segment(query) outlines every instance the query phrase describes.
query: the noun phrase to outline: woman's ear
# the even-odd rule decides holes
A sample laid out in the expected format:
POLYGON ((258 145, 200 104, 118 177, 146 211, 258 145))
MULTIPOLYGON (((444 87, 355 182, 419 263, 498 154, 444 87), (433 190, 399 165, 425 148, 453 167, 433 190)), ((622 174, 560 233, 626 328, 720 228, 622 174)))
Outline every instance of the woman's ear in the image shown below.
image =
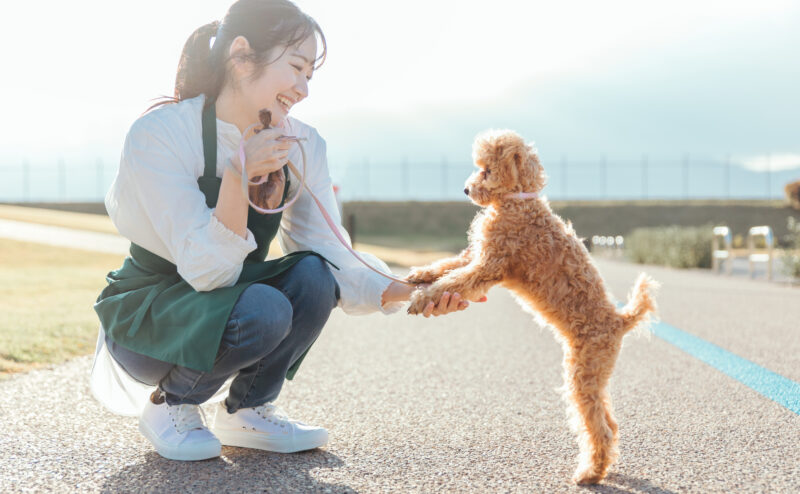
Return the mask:
POLYGON ((236 75, 240 78, 248 73, 250 69, 250 57, 248 56, 252 50, 248 41, 244 36, 238 36, 232 40, 229 49, 229 55, 232 65, 232 69, 236 75))

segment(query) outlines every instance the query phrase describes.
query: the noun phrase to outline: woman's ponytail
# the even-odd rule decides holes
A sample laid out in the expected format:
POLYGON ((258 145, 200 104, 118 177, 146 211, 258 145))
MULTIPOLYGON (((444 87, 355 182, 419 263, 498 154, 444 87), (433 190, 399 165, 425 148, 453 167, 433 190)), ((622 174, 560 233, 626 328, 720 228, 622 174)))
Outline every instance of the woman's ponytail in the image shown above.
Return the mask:
POLYGON ((168 103, 175 103, 204 94, 208 105, 218 97, 228 76, 227 72, 228 50, 231 42, 238 36, 246 37, 253 51, 242 56, 254 65, 253 78, 257 78, 271 61, 266 58, 272 48, 279 46, 289 47, 301 42, 309 36, 318 36, 322 45, 322 52, 315 61, 315 71, 325 59, 327 51, 325 38, 318 24, 289 0, 238 0, 230 8, 223 21, 215 21, 200 27, 190 35, 184 46, 178 66, 173 97, 164 97, 150 107, 147 111, 168 103), (216 36, 212 49, 210 40, 216 36))
POLYGON ((179 63, 176 78, 174 96, 175 100, 180 101, 205 94, 208 102, 214 100, 218 95, 222 81, 220 75, 224 73, 224 68, 215 66, 222 60, 212 60, 212 51, 210 45, 211 38, 216 36, 220 23, 219 21, 214 21, 199 28, 191 34, 184 46, 179 63))

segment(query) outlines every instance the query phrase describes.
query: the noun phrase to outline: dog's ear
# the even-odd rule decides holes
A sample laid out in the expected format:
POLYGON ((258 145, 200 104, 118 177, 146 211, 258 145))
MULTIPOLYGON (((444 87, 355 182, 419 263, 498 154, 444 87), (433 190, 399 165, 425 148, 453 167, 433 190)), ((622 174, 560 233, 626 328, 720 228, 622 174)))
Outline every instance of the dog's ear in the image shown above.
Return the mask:
POLYGON ((522 157, 519 151, 515 149, 513 145, 506 145, 498 148, 499 161, 501 164, 499 172, 501 181, 506 189, 511 190, 519 183, 519 166, 522 161, 522 157))
POLYGON ((515 132, 510 130, 505 132, 499 140, 500 144, 498 153, 500 161, 504 164, 504 185, 509 190, 515 190, 520 187, 521 183, 524 179, 528 156, 527 147, 522 137, 515 132))
POLYGON ((527 161, 528 177, 529 184, 527 184, 531 191, 537 192, 543 189, 547 182, 547 176, 543 166, 541 165, 537 151, 532 145, 527 145, 527 161))
POLYGON ((513 145, 509 145, 509 151, 513 151, 509 165, 506 174, 508 181, 506 185, 510 190, 519 183, 521 166, 523 166, 523 157, 520 150, 513 145))

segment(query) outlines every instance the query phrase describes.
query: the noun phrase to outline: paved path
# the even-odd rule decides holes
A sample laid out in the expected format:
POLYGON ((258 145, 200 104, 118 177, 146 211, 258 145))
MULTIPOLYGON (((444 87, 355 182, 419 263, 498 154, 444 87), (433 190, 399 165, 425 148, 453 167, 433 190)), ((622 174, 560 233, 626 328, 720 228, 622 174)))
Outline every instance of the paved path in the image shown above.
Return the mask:
POLYGON ((118 235, 73 229, 56 226, 43 225, 6 219, 0 219, 0 238, 7 238, 22 241, 39 243, 106 253, 123 254, 127 253, 130 246, 130 241, 118 235))
MULTIPOLYGON (((0 238, 5 238, 28 242, 32 242, 97 252, 103 252, 117 254, 128 254, 131 241, 117 234, 96 232, 71 228, 21 221, 11 220, 0 218, 0 238)), ((446 252, 422 252, 358 243, 355 247, 361 251, 372 253, 387 262, 403 266, 423 265, 434 261, 450 254, 446 252)), ((282 253, 277 242, 273 242, 268 253, 268 258, 279 257, 282 253)), ((62 216, 73 213, 57 212, 62 216)), ((113 228, 109 220, 108 227, 113 228)), ((72 221, 78 222, 80 218, 72 221)))
MULTIPOLYGON (((658 338, 627 337, 611 387, 620 427, 622 456, 604 485, 584 489, 569 484, 577 448, 565 424, 564 407, 555 389, 561 384, 561 351, 548 330, 537 327, 502 288, 492 290, 488 302, 446 317, 426 319, 403 315, 349 317, 337 310, 294 381, 287 383, 278 403, 293 416, 329 428, 332 441, 322 449, 295 455, 282 455, 225 447, 221 459, 192 463, 171 462, 158 456, 136 430, 136 420, 108 414, 89 396, 86 379, 91 362, 87 356, 53 368, 16 376, 0 384, 0 492, 523 492, 669 493, 674 492, 799 492, 800 488, 800 416, 658 338)), ((659 296, 663 320, 800 383, 800 290, 769 283, 717 276, 703 272, 647 267, 648 272, 664 284, 659 296)), ((640 267, 602 260, 598 263, 614 295, 623 300, 640 267)))

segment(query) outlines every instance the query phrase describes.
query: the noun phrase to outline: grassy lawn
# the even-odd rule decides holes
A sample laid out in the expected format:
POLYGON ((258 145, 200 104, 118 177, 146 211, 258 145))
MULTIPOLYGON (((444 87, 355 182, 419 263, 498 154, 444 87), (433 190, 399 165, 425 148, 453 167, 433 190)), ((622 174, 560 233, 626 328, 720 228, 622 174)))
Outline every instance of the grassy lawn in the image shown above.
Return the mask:
POLYGON ((45 364, 58 363, 76 355, 84 355, 93 351, 99 323, 92 307, 99 293, 106 285, 105 274, 121 265, 124 256, 92 252, 0 239, 0 325, 0 380, 13 372, 23 371, 45 364))
MULTIPOLYGON (((791 216, 800 222, 800 211, 793 210, 782 201, 703 201, 692 201, 553 201, 551 205, 554 211, 566 220, 570 220, 579 236, 590 239, 593 235, 627 235, 635 229, 643 227, 728 225, 736 239, 742 243, 750 226, 771 225, 779 244, 786 246, 787 218, 791 216)), ((454 250, 460 237, 465 240, 465 233, 478 208, 467 201, 442 203, 409 201, 388 203, 370 202, 348 202, 344 204, 344 217, 346 223, 352 215, 355 220, 357 241, 384 245, 400 236, 405 244, 402 248, 426 248, 428 240, 438 243, 436 250, 454 250)))
MULTIPOLYGON (((12 374, 45 365, 60 363, 72 357, 89 354, 94 350, 99 322, 92 307, 101 290, 106 286, 105 274, 121 265, 125 256, 49 246, 0 238, 0 363, 0 380, 12 374)), ((388 263, 397 266, 423 265, 458 251, 466 244, 465 236, 399 235, 359 236, 357 249, 374 254, 388 263)), ((116 230, 107 216, 5 205, 0 205, 0 218, 114 234, 116 230)), ((271 246, 270 257, 280 257, 281 253, 275 241, 271 246)))

